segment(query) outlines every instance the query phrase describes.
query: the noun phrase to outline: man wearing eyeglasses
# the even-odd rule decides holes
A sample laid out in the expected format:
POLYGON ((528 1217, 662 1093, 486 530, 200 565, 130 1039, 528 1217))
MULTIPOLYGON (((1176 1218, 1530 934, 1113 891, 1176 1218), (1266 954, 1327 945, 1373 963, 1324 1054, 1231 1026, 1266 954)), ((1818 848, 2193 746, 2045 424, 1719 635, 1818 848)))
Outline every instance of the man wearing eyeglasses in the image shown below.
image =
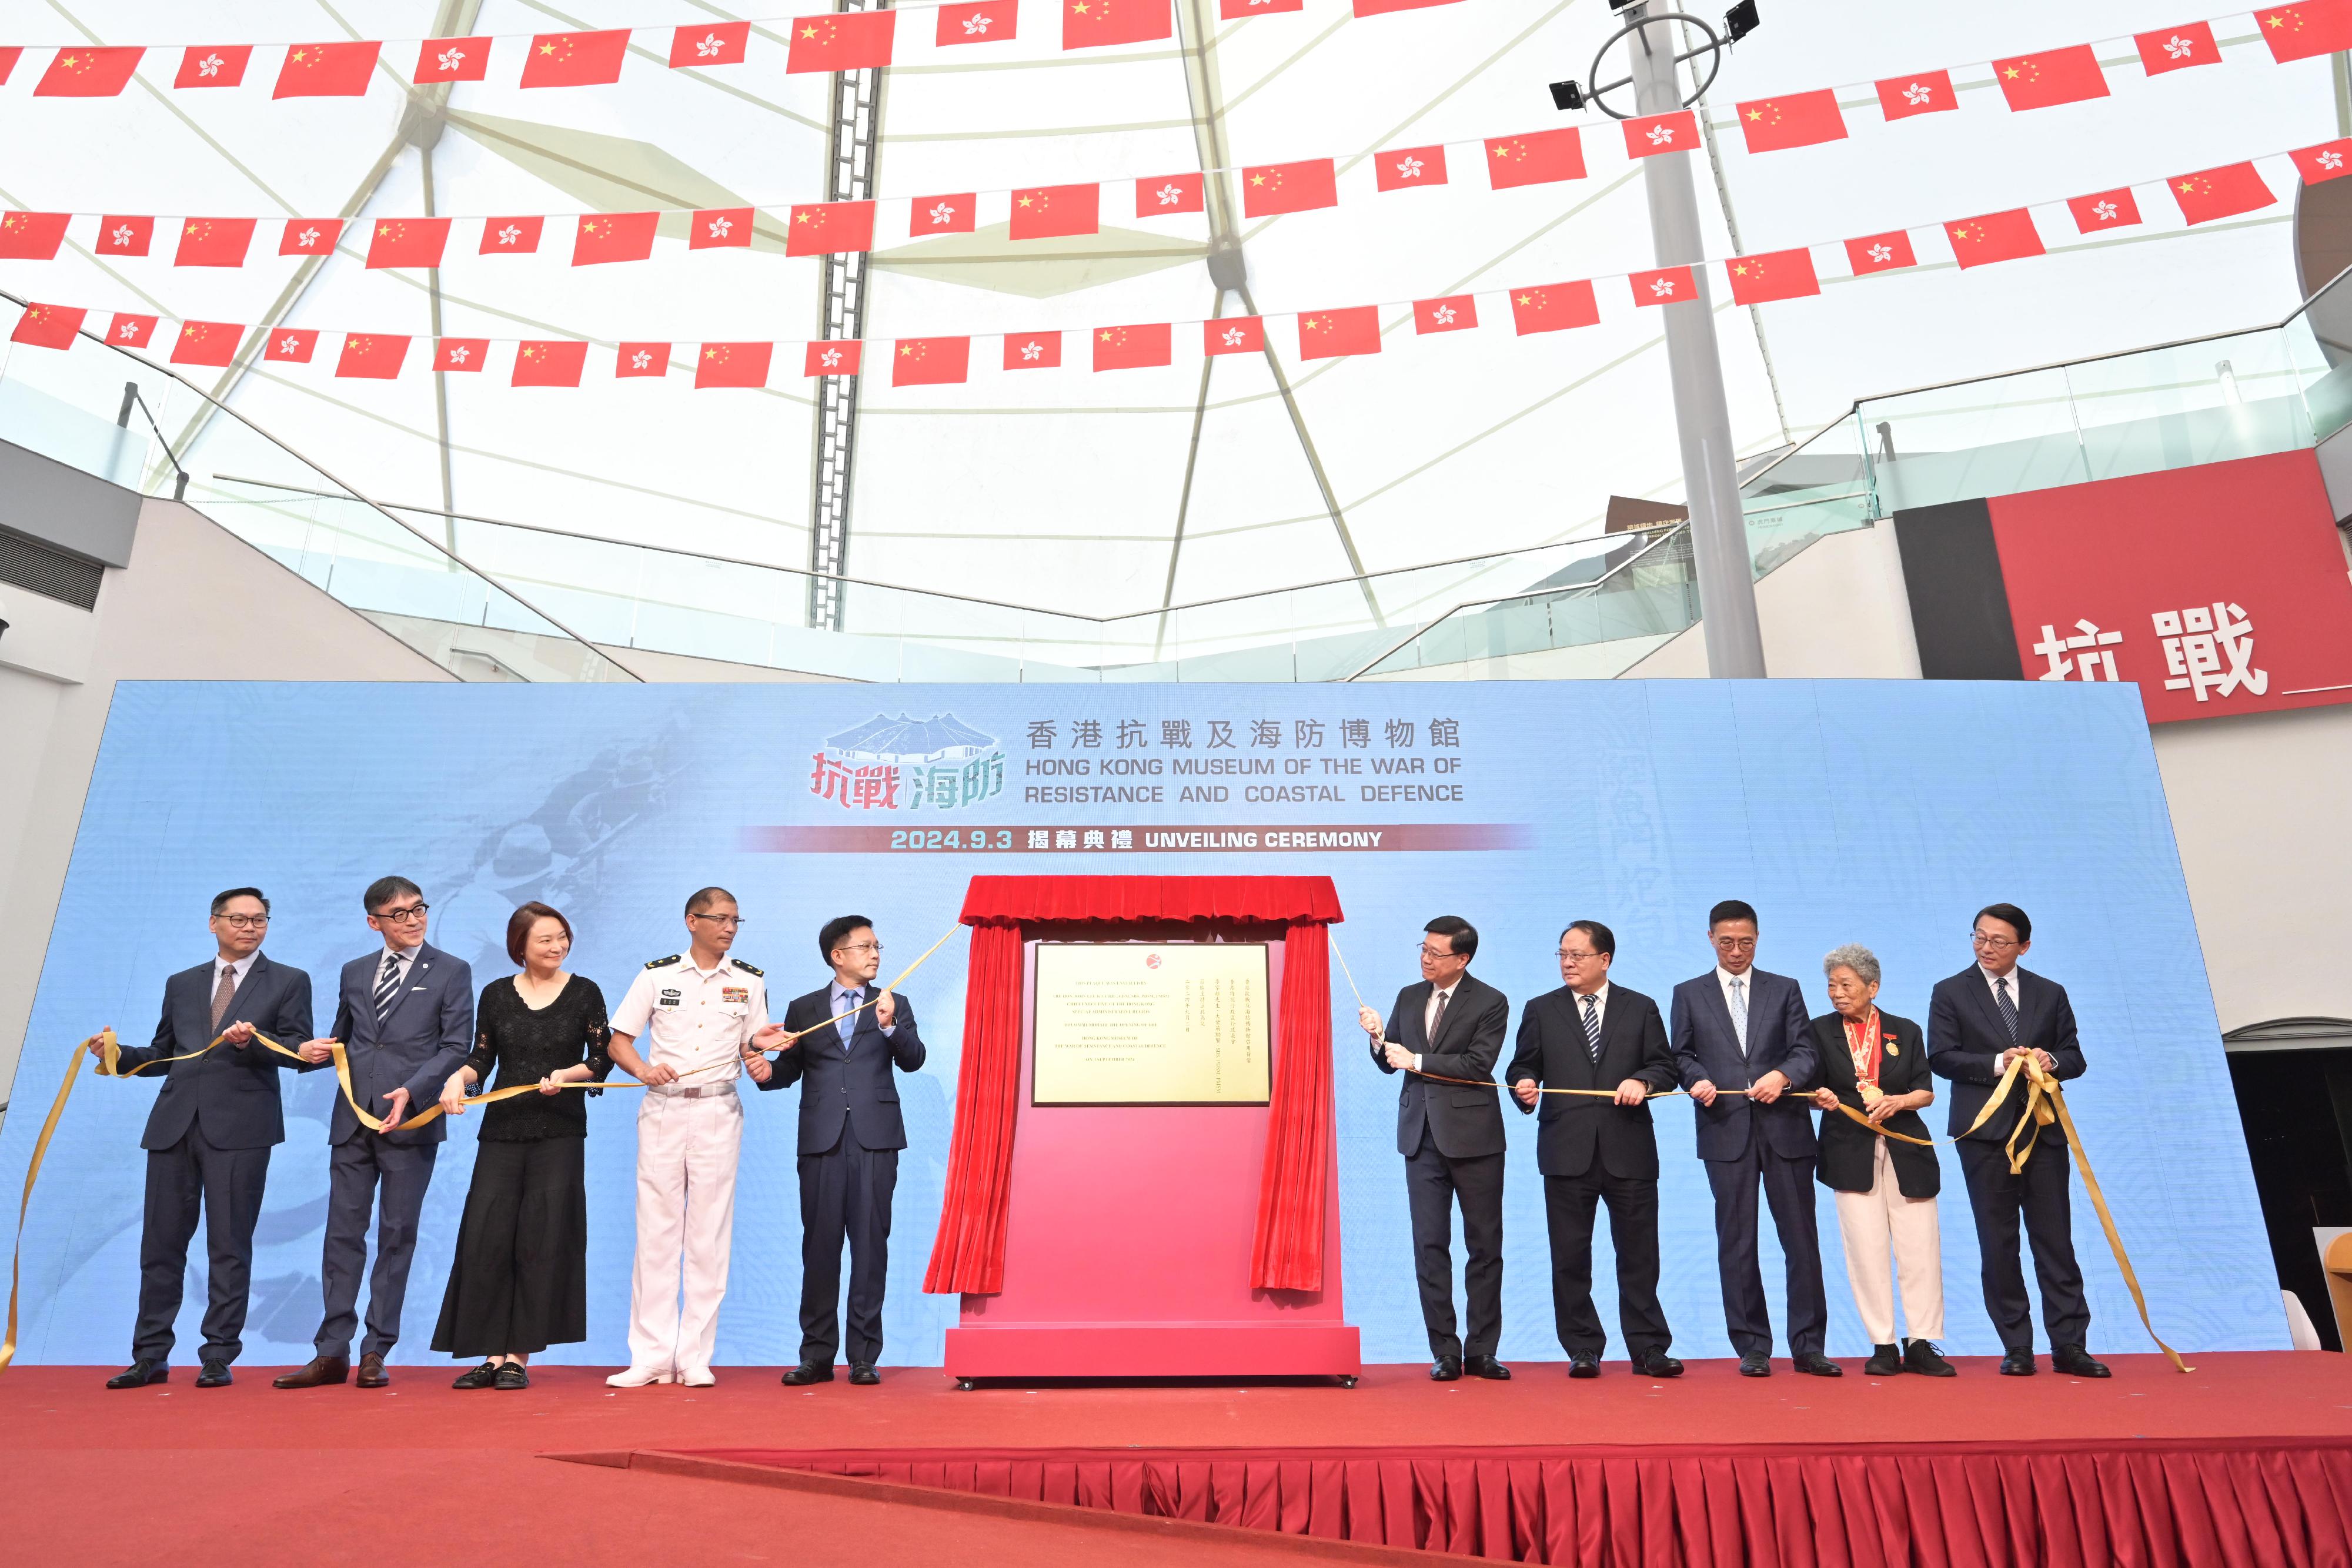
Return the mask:
POLYGON ((278 1388, 307 1388, 346 1382, 372 1214, 377 1218, 377 1248, 356 1386, 372 1389, 389 1385, 383 1361, 395 1343, 425 1195, 447 1124, 438 1118, 415 1130, 401 1130, 412 1107, 430 1104, 473 1048, 474 996, 469 965, 425 942, 429 907, 415 883, 394 874, 375 880, 362 895, 366 925, 382 938, 379 948, 346 963, 341 971, 337 1010, 329 1036, 305 1042, 301 1057, 314 1066, 331 1061, 334 1043, 344 1042, 353 1099, 384 1122, 382 1131, 368 1129, 339 1092, 331 1119, 330 1196, 322 1259, 323 1314, 310 1364, 274 1380, 278 1388))
POLYGON ((2073 1376, 2105 1378, 2110 1370, 2087 1354, 2088 1305, 2072 1240, 2069 1155, 2063 1130, 2056 1123, 2041 1127, 2021 1169, 2012 1174, 2005 1146, 2025 1113, 2021 1084, 1973 1135, 1968 1133, 2014 1057, 2027 1054, 2042 1072, 2063 1082, 2086 1071, 2070 1002, 2063 987, 2019 966, 2031 946, 2032 924, 2024 910, 1999 902, 1978 912, 1971 935, 1976 963, 1932 988, 1927 1042, 1930 1070, 1955 1083, 1948 1131, 1956 1140, 1979 1240, 1982 1283, 1987 1307, 2004 1347, 2002 1375, 2034 1375, 2031 1312, 2019 1257, 2020 1219, 2033 1257, 2054 1370, 2073 1376))
POLYGON ((758 1074, 762 1091, 801 1084, 797 1159, 803 1227, 802 1341, 799 1364, 782 1377, 794 1387, 834 1379, 835 1355, 845 1347, 852 1385, 877 1385, 888 1239, 898 1154, 908 1144, 893 1071, 916 1072, 927 1059, 909 1000, 876 986, 883 948, 867 916, 844 915, 826 922, 817 936, 817 947, 833 972, 829 984, 792 1000, 784 1016, 784 1050, 772 1074, 758 1074), (845 1241, 851 1257, 845 1346, 841 1335, 841 1257, 845 1241))
POLYGON ((247 1312, 253 1236, 263 1199, 270 1150, 285 1138, 278 1071, 302 1065, 255 1043, 257 1031, 285 1042, 310 1037, 312 987, 304 970, 269 961, 260 951, 269 925, 269 903, 258 889, 244 886, 221 893, 211 901, 209 924, 217 956, 167 979, 161 1019, 151 1045, 120 1050, 120 1071, 170 1060, 141 1142, 148 1155, 140 1262, 142 1281, 132 1365, 107 1382, 110 1389, 137 1388, 166 1380, 190 1243, 201 1208, 207 1230, 208 1289, 197 1388, 227 1386, 247 1312))

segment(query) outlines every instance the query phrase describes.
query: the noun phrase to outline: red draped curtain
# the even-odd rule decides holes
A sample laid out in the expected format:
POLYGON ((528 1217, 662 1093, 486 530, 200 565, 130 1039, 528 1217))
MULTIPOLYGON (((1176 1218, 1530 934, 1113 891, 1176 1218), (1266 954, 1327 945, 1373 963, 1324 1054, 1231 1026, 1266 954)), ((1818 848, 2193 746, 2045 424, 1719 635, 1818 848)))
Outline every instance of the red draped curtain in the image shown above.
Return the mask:
POLYGON ((1252 1288, 1315 1291, 1322 1290, 1326 1210, 1326 1175, 1332 1155, 1333 1094, 1328 928, 1318 921, 1293 920, 1287 927, 1268 1134, 1253 1258, 1252 1288))

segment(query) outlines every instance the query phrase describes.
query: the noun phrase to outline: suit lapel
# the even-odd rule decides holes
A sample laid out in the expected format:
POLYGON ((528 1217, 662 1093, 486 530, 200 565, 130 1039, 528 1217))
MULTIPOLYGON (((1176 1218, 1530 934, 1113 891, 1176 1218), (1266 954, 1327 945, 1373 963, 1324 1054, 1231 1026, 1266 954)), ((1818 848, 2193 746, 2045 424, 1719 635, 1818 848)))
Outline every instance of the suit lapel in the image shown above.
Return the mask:
MULTIPOLYGON (((1457 983, 1440 1019, 1436 1036, 1429 1040, 1428 1049, 1433 1053, 1443 1054, 1443 1042, 1452 1033, 1457 1018, 1464 1010, 1473 982, 1465 973, 1457 983)), ((1423 998, 1424 1009, 1427 1004, 1426 994, 1423 998)))
POLYGON ((2033 1028, 2041 1005, 2042 988, 2035 977, 2030 977, 2021 967, 2013 970, 2019 1016, 2018 1044, 2028 1044, 2033 1039, 2033 1028), (2028 984, 2029 979, 2034 979, 2037 983, 2028 984))
POLYGON ((393 996, 383 1019, 378 1024, 379 1033, 388 1027, 391 1019, 403 1007, 413 988, 425 985, 430 966, 436 954, 428 945, 421 945, 408 967, 407 971, 393 996))
MULTIPOLYGON (((1966 977, 1966 983, 1984 1020, 1996 1040, 2006 1043, 2008 1028, 2002 1019, 1981 966, 1972 966, 1966 977)), ((2021 1037, 2022 1033, 2022 1011, 2021 1008, 2021 1037)))
MULTIPOLYGON (((1721 985, 1714 970, 1710 970, 1704 979, 1704 988, 1707 999, 1706 1005, 1736 1052, 1739 1051, 1739 1036, 1721 985)), ((1751 978, 1749 988, 1751 1030, 1756 1011, 1754 1004, 1755 988, 1751 978)))

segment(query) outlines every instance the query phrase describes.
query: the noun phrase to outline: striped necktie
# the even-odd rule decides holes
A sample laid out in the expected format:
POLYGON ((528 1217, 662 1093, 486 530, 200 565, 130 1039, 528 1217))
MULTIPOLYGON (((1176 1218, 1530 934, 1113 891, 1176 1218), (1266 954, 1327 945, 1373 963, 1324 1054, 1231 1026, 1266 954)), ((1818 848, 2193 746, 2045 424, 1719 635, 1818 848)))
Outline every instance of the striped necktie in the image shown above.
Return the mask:
POLYGON ((2012 1048, 2018 1043, 2019 1025, 2018 1010, 2010 993, 2008 977, 1999 977, 1993 984, 1999 1009, 2012 1048))
POLYGON ((1601 1032, 1596 995, 1588 994, 1582 997, 1582 1023, 1590 1057, 1596 1067, 1601 1052, 1601 1032))
POLYGON ((388 951, 373 998, 373 1008, 377 1025, 381 1028, 386 1021, 394 1002, 397 998, 401 973, 401 961, 397 956, 388 951))

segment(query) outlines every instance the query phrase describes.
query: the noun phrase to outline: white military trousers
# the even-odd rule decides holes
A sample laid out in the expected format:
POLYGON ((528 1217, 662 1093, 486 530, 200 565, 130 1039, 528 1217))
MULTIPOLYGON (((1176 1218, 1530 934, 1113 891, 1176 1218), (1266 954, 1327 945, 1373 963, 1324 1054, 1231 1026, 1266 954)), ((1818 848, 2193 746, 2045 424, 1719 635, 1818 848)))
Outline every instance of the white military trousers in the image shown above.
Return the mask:
POLYGON ((743 1121, 742 1105, 731 1091, 691 1098, 648 1090, 641 1104, 638 1121, 636 1233, 629 1340, 632 1366, 677 1374, 709 1369, 714 1350, 717 1319, 728 1280, 735 1182, 743 1121))

